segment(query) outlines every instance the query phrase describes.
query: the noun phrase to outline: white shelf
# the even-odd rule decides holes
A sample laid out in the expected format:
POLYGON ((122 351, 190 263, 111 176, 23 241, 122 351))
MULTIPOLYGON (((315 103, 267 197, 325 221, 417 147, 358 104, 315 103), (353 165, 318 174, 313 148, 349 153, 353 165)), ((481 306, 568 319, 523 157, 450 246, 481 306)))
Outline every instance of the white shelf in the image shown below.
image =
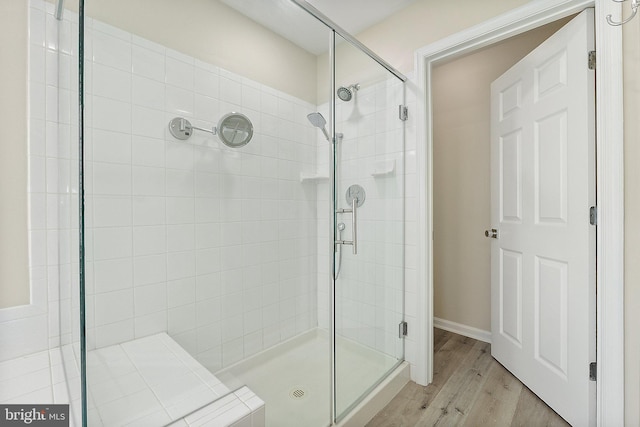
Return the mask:
POLYGON ((328 181, 330 176, 322 174, 318 174, 300 173, 300 181, 301 183, 310 182, 318 183, 324 181, 328 181))
POLYGON ((370 174, 374 177, 380 177, 393 175, 395 171, 395 159, 388 159, 390 160, 377 161, 375 164, 374 171, 370 174))

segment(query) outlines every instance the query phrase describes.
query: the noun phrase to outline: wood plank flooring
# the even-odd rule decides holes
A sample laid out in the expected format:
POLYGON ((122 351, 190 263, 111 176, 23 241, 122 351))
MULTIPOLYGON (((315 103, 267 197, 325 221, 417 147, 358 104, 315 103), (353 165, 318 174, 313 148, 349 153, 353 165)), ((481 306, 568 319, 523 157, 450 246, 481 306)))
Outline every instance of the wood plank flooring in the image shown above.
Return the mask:
POLYGON ((425 387, 412 382, 406 385, 400 393, 366 425, 370 427, 461 426, 477 427, 486 426, 551 427, 570 426, 566 422, 500 364, 492 358, 489 344, 439 329, 434 329, 434 376, 432 384, 425 387))

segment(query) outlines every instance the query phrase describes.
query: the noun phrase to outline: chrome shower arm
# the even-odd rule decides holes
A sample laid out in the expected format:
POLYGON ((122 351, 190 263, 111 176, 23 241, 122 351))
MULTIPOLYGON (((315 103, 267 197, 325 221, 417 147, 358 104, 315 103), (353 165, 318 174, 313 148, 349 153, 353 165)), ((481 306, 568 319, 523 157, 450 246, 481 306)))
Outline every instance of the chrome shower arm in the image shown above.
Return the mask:
POLYGON ((63 19, 64 4, 64 0, 58 0, 56 1, 55 14, 55 18, 60 21, 64 20, 63 19))

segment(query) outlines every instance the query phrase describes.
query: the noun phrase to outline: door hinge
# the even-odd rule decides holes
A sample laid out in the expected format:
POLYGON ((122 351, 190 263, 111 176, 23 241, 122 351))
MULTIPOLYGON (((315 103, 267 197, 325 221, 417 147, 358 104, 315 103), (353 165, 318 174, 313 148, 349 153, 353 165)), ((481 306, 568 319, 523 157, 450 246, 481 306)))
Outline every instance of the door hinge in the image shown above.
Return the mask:
POLYGON ((399 325, 399 338, 402 338, 407 336, 408 332, 408 325, 406 321, 402 321, 399 325))
POLYGON ((408 118, 408 107, 403 105, 399 105, 399 119, 402 121, 406 121, 408 118))
POLYGON ((592 381, 596 381, 597 379, 597 363, 595 362, 591 362, 589 365, 589 380, 592 381))
POLYGON ((596 66, 596 51, 589 51, 588 56, 588 68, 591 70, 595 70, 596 66))
POLYGON ((591 208, 590 206, 590 211, 589 216, 590 224, 595 226, 596 224, 597 226, 598 215, 598 211, 597 206, 592 206, 591 208))

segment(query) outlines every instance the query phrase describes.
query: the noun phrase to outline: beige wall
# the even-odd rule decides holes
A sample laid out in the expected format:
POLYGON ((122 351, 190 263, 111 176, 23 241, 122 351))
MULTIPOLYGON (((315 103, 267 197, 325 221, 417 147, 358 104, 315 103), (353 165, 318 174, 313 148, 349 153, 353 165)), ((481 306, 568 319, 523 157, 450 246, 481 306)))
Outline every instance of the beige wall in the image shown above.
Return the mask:
POLYGON ((498 77, 563 25, 564 21, 551 24, 439 66, 433 69, 434 196, 434 315, 439 318, 487 331, 491 330, 490 243, 483 233, 491 225, 490 186, 490 83, 498 77))
POLYGON ((633 21, 623 27, 624 53, 624 74, 625 158, 625 426, 640 426, 640 263, 640 123, 638 119, 640 111, 640 18, 636 17, 633 21))
POLYGON ((27 14, 28 2, 21 0, 1 0, 0 5, 0 56, 1 60, 0 73, 0 198, 0 265, 0 308, 29 304, 27 217, 27 37, 27 14))
MULTIPOLYGON (((316 56, 306 51, 241 14, 216 0, 190 0, 186 1, 166 0, 86 0, 87 15, 150 40, 264 84, 312 103, 316 102, 316 56)), ((301 19, 310 19, 301 10, 301 19)), ((310 25, 322 25, 311 21, 310 25)))
POLYGON ((389 18, 357 35, 358 39, 400 71, 405 72, 413 71, 415 50, 447 36, 455 33, 528 3, 531 0, 460 0, 452 1, 418 0, 410 6, 396 13, 389 18))

